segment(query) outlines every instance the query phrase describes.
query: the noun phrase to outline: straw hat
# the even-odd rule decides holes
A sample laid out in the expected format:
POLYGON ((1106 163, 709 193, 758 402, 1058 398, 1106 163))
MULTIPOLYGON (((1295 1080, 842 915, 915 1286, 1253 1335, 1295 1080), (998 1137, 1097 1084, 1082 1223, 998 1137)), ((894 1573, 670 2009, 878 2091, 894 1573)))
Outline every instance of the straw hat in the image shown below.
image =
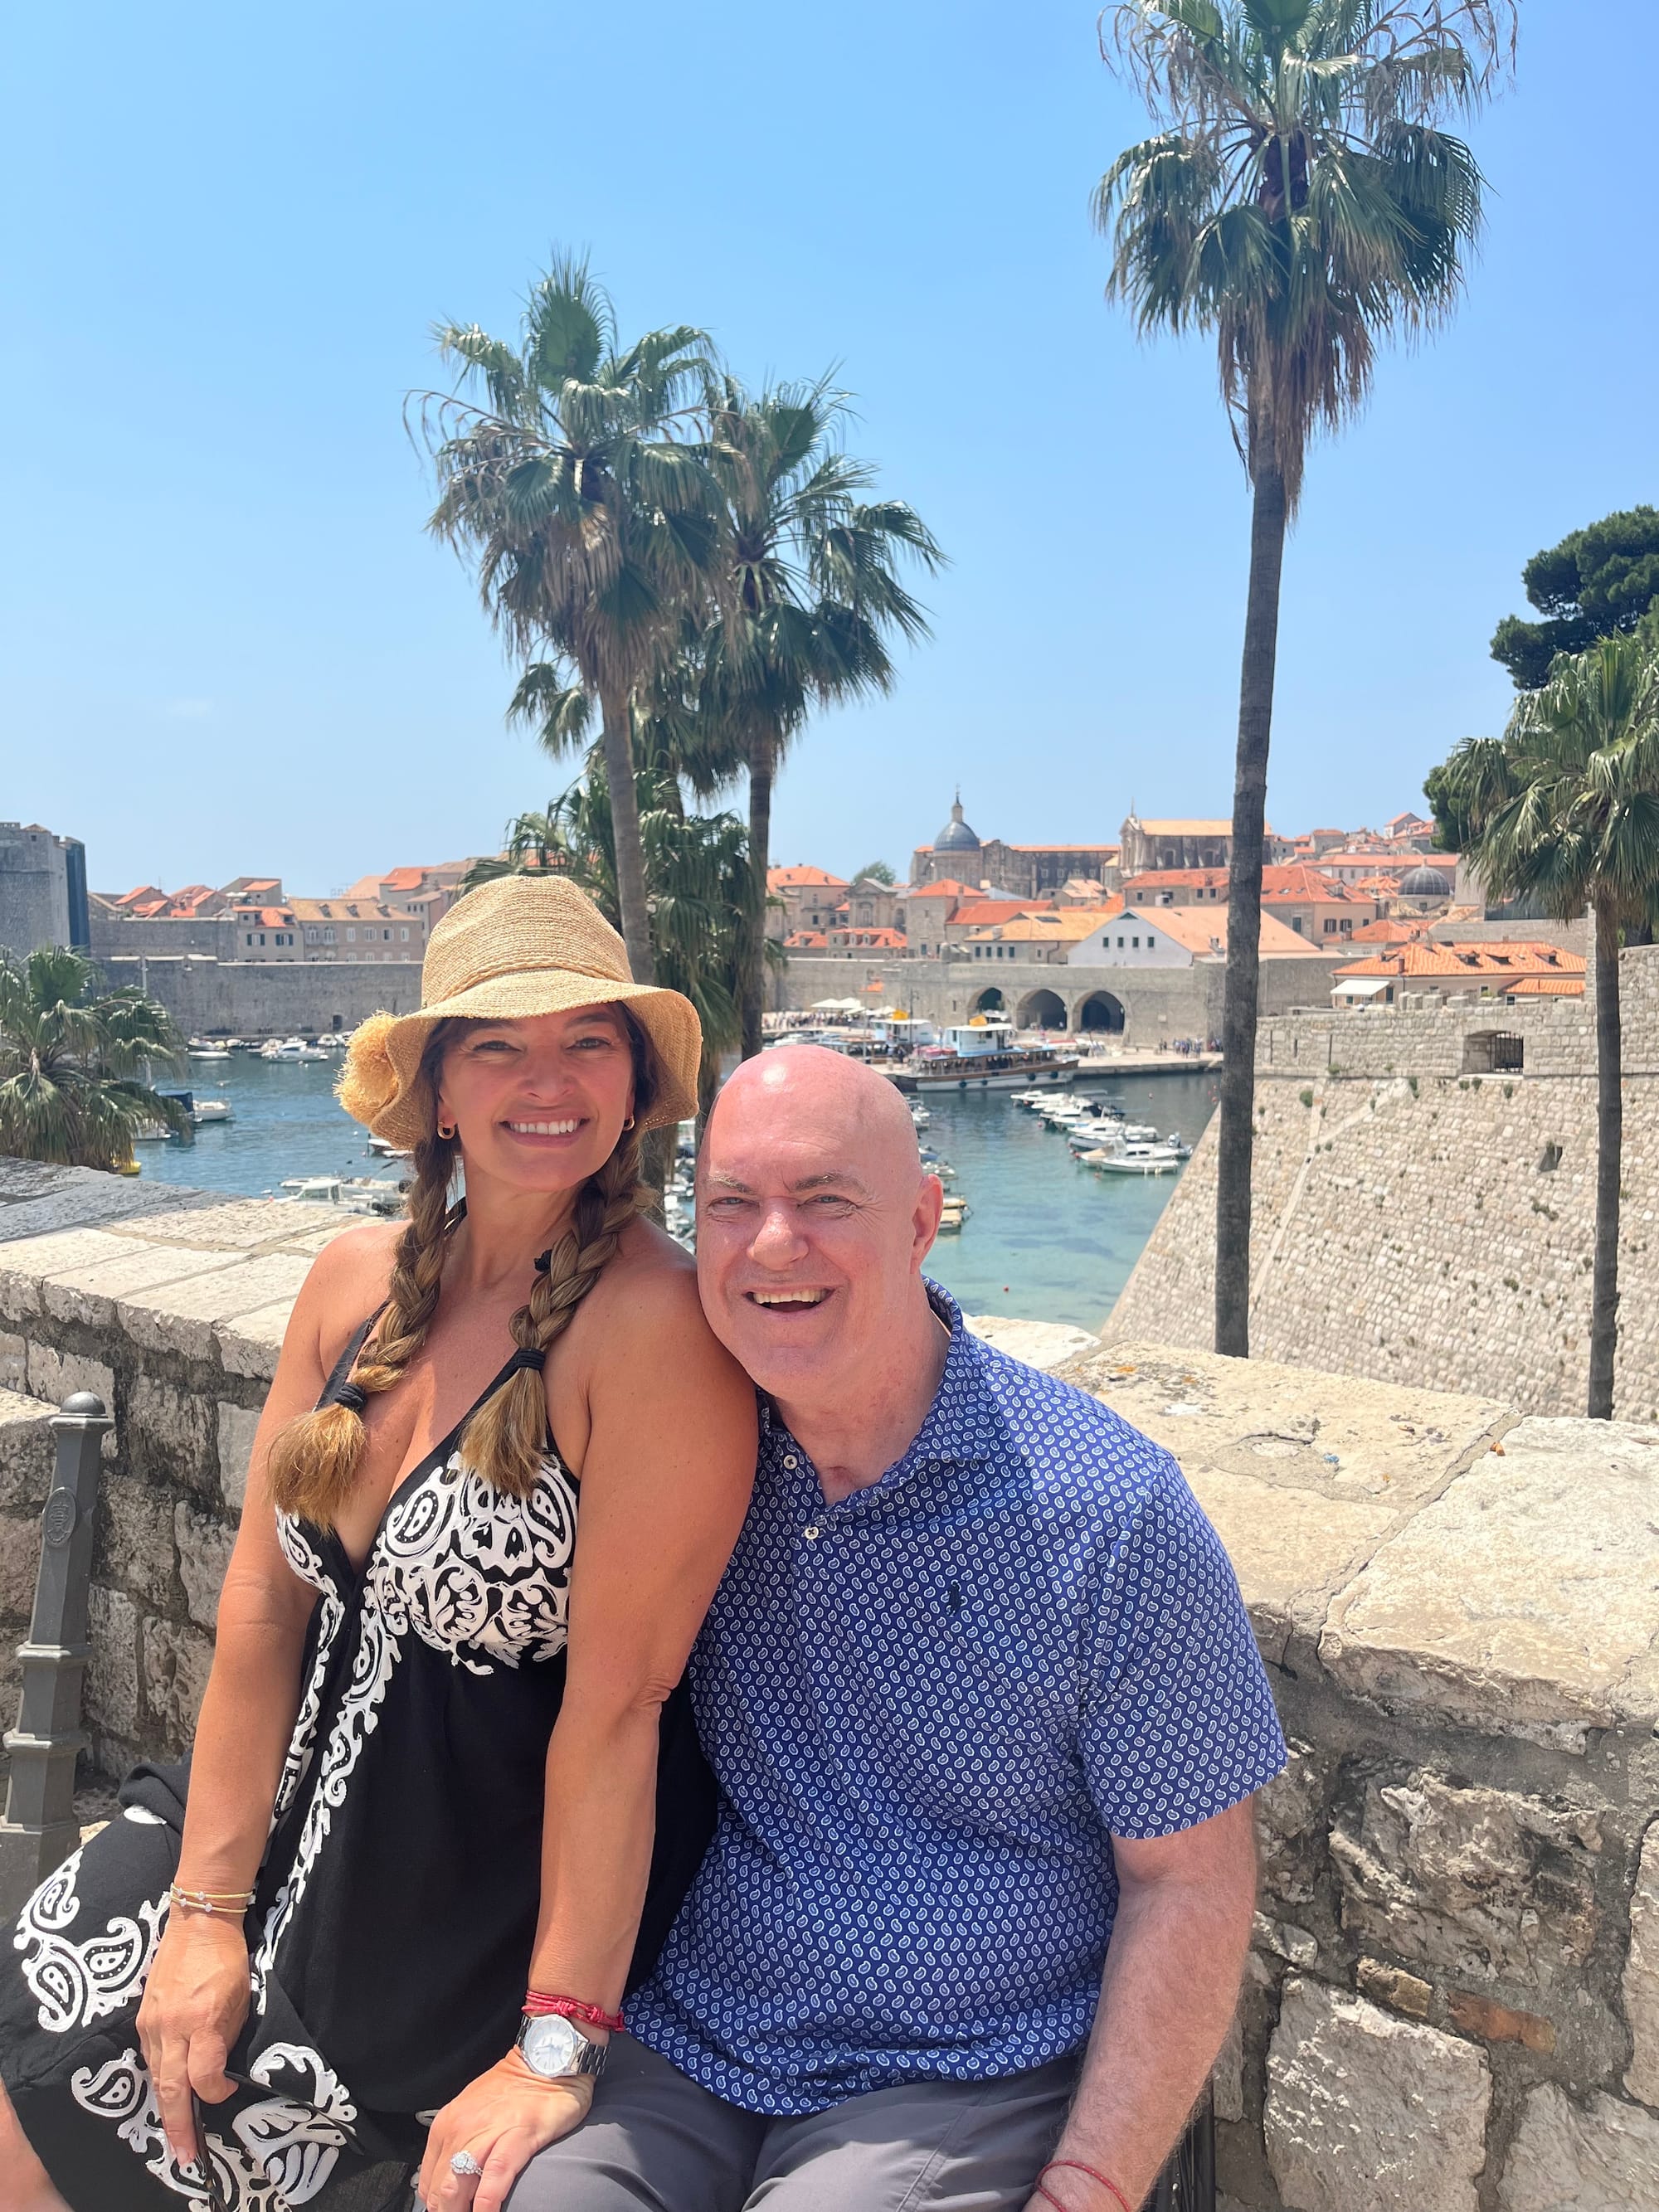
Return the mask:
POLYGON ((658 1096, 639 1121, 642 1129, 677 1122, 695 1114, 702 1030, 693 1005, 678 993, 632 981, 624 942, 584 892, 560 877, 519 874, 491 881, 465 895, 432 931, 423 961, 422 1007, 410 1015, 374 1014, 356 1030, 337 1090, 343 1105, 374 1133, 410 1149, 428 1133, 429 1107, 414 1094, 422 1056, 434 1027, 450 1017, 507 1020, 610 1002, 626 1005, 647 1034, 657 1061, 658 1096))

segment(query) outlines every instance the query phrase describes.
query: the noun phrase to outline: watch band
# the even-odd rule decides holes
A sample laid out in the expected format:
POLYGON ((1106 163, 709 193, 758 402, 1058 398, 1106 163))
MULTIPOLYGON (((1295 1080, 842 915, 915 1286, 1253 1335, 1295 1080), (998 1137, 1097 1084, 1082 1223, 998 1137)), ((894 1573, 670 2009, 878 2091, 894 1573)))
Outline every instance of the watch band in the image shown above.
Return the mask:
POLYGON ((607 2054, 606 2046, 591 2039, 567 2016, 526 2013, 522 2017, 514 2045, 532 2071, 549 2080, 599 2076, 604 2069, 607 2054), (562 2062, 552 2069, 539 2063, 530 2046, 532 2037, 537 2043, 558 2043, 562 2062))

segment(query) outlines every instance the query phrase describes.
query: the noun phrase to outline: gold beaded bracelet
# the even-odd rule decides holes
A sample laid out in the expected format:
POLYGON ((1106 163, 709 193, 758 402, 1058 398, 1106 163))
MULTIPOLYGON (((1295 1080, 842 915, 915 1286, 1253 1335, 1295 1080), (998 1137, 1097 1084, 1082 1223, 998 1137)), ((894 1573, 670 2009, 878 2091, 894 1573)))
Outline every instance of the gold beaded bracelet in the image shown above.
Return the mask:
POLYGON ((174 1884, 169 1887, 168 1896, 172 1905, 214 1916, 243 1918, 252 1905, 254 1893, 212 1893, 198 1890, 185 1890, 174 1884))

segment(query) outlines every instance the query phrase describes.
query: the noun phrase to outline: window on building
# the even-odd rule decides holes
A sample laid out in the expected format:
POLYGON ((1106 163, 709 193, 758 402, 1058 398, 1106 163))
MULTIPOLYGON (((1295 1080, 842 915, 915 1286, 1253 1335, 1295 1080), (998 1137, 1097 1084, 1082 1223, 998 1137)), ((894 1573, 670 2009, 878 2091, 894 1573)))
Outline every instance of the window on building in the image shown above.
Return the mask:
POLYGON ((1337 927, 1337 923, 1335 919, 1332 917, 1326 917, 1323 923, 1323 932, 1328 934, 1335 933, 1337 927))
POLYGON ((1291 926, 1297 933, 1303 933, 1303 918, 1299 915, 1291 915, 1291 926))
POLYGON ((1140 949, 1140 938, 1137 935, 1132 939, 1132 949, 1140 949))
POLYGON ((307 927, 305 933, 307 945, 313 945, 318 943, 319 939, 319 932, 314 927, 307 927))
POLYGON ((323 932, 323 940, 325 944, 331 945, 336 942, 336 933, 333 927, 327 927, 323 932))
POLYGON ((349 927, 346 933, 348 942, 356 942, 356 932, 355 927, 349 927))
POLYGON ((245 942, 246 945, 251 948, 253 943, 253 935, 250 933, 246 935, 245 942))
POLYGON ((409 941, 410 933, 408 927, 401 927, 399 933, 401 941, 405 942, 409 941))

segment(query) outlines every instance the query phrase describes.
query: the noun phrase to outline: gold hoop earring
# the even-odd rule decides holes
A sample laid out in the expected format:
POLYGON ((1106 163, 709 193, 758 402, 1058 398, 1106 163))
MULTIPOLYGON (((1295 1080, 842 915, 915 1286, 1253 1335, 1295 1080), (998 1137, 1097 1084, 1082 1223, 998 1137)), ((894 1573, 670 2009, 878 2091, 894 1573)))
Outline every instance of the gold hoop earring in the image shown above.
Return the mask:
POLYGON ((447 1125, 441 1121, 437 1124, 437 1134, 441 1140, 452 1141, 457 1134, 457 1126, 452 1123, 447 1125))
POLYGON ((630 1113, 624 1120, 622 1126, 624 1133, 631 1131, 635 1124, 635 1116, 630 1113))

